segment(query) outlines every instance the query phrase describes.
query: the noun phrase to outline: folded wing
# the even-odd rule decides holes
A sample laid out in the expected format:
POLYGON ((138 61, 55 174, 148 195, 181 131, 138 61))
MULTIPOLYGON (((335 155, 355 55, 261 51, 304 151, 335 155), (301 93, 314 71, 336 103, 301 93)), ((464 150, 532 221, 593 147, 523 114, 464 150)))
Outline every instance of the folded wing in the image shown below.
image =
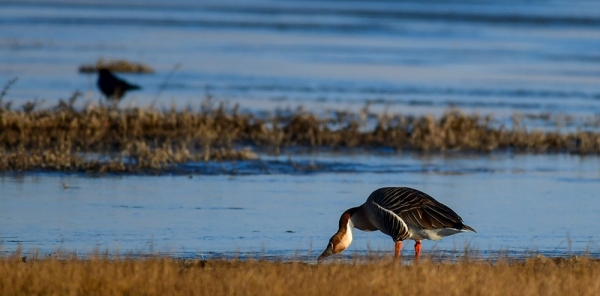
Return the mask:
MULTIPOLYGON (((367 203, 373 203, 375 208, 381 208, 380 213, 383 226, 390 231, 396 230, 395 220, 394 216, 398 217, 408 226, 412 228, 432 230, 432 229, 453 228, 461 230, 464 229, 475 230, 464 224, 462 218, 451 209, 425 193, 415 189, 404 187, 388 187, 378 189, 371 194, 367 200, 367 203)), ((393 237, 396 235, 389 234, 393 237)))

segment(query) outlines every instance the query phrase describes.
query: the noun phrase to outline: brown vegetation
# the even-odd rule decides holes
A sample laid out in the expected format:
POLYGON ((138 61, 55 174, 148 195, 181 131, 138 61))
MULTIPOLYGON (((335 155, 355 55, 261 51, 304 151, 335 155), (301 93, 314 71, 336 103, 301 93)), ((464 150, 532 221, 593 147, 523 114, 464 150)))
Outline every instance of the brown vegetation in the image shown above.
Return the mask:
POLYGON ((94 64, 84 64, 79 67, 79 73, 92 73, 96 72, 100 69, 107 69, 112 72, 133 73, 154 73, 154 69, 147 65, 139 63, 132 62, 124 60, 108 60, 100 59, 94 64))
POLYGON ((468 115, 452 108, 438 118, 432 116, 416 117, 401 115, 355 114, 344 112, 332 112, 325 117, 301 111, 272 115, 268 118, 239 113, 237 108, 206 107, 199 111, 170 109, 166 110, 133 108, 119 109, 89 104, 82 108, 74 108, 75 96, 66 102, 62 101, 53 108, 37 110, 35 103, 28 103, 18 110, 11 110, 9 104, 0 104, 0 171, 17 171, 37 169, 69 171, 124 172, 148 169, 162 169, 172 164, 201 160, 256 159, 257 155, 248 149, 240 150, 236 147, 250 146, 279 154, 281 147, 297 146, 323 148, 390 148, 400 151, 456 151, 485 152, 505 150, 518 152, 600 154, 600 133, 580 130, 570 132, 529 130, 516 120, 511 129, 501 125, 490 116, 468 115), (366 128, 366 121, 373 122, 373 128, 366 128))
POLYGON ((600 289, 600 261, 588 258, 534 258, 516 262, 460 261, 454 263, 425 261, 420 264, 406 265, 386 259, 364 262, 334 262, 316 265, 298 262, 176 260, 164 258, 130 259, 112 260, 100 258, 81 260, 74 258, 62 260, 50 259, 24 261, 16 257, 0 259, 0 294, 5 295, 600 295, 600 289))

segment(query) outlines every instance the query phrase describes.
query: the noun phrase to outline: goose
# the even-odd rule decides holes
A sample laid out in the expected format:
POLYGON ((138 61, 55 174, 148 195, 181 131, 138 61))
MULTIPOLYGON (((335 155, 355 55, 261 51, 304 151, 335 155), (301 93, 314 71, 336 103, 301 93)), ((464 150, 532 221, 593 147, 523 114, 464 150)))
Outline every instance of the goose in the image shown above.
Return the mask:
POLYGON ((451 209, 427 194, 416 189, 405 187, 386 187, 375 190, 371 193, 363 205, 346 210, 340 217, 338 231, 331 238, 324 252, 318 257, 319 261, 329 256, 343 252, 352 242, 352 231, 354 227, 364 231, 373 231, 378 230, 390 236, 395 243, 395 253, 394 258, 398 260, 403 240, 411 239, 415 241, 415 262, 419 261, 421 246, 421 239, 438 240, 446 236, 468 231, 477 232, 474 228, 464 224, 462 218, 451 209))

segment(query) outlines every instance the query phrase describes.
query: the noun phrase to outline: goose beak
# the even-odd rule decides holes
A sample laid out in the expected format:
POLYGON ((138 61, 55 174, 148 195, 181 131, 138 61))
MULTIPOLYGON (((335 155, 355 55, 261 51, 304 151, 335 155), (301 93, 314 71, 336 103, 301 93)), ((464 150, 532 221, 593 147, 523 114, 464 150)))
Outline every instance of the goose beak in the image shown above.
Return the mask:
POLYGON ((329 256, 334 254, 334 252, 332 243, 329 243, 325 251, 318 257, 318 261, 319 261, 329 256))

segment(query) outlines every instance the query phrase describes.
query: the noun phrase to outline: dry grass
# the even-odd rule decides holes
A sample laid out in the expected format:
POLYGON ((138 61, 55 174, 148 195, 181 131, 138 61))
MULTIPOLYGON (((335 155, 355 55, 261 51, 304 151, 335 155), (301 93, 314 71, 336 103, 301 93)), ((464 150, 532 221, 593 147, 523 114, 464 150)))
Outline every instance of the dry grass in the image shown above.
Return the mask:
POLYGON ((154 73, 154 69, 147 65, 139 63, 122 60, 108 60, 100 59, 94 64, 84 64, 79 67, 79 73, 92 73, 96 72, 100 69, 107 69, 113 72, 134 73, 154 73))
POLYGON ((512 263, 503 262, 467 261, 448 263, 425 261, 417 265, 404 265, 385 260, 367 262, 343 263, 337 262, 315 265, 296 262, 237 261, 186 261, 163 258, 113 260, 97 258, 84 260, 72 259, 62 260, 48 259, 23 262, 19 257, 0 259, 0 294, 5 295, 600 295, 600 261, 587 258, 534 258, 512 263))
POLYGON ((199 111, 170 109, 166 110, 133 108, 119 109, 89 104, 80 109, 74 107, 77 95, 67 101, 61 101, 55 108, 37 109, 35 103, 27 103, 15 111, 0 101, 0 171, 44 170, 112 172, 125 172, 149 169, 161 170, 172 164, 201 160, 252 159, 258 157, 249 149, 239 151, 239 147, 249 146, 273 153, 279 153, 282 147, 349 148, 390 148, 400 151, 406 150, 435 152, 448 150, 455 151, 484 152, 508 150, 518 152, 600 154, 600 132, 580 130, 573 132, 530 130, 516 120, 511 129, 501 125, 490 116, 469 115, 455 109, 449 110, 438 118, 431 116, 415 117, 398 114, 392 115, 334 112, 321 116, 301 111, 282 113, 275 112, 266 117, 240 113, 236 108, 206 107, 199 111), (365 123, 369 117, 375 128, 367 129, 365 123))

